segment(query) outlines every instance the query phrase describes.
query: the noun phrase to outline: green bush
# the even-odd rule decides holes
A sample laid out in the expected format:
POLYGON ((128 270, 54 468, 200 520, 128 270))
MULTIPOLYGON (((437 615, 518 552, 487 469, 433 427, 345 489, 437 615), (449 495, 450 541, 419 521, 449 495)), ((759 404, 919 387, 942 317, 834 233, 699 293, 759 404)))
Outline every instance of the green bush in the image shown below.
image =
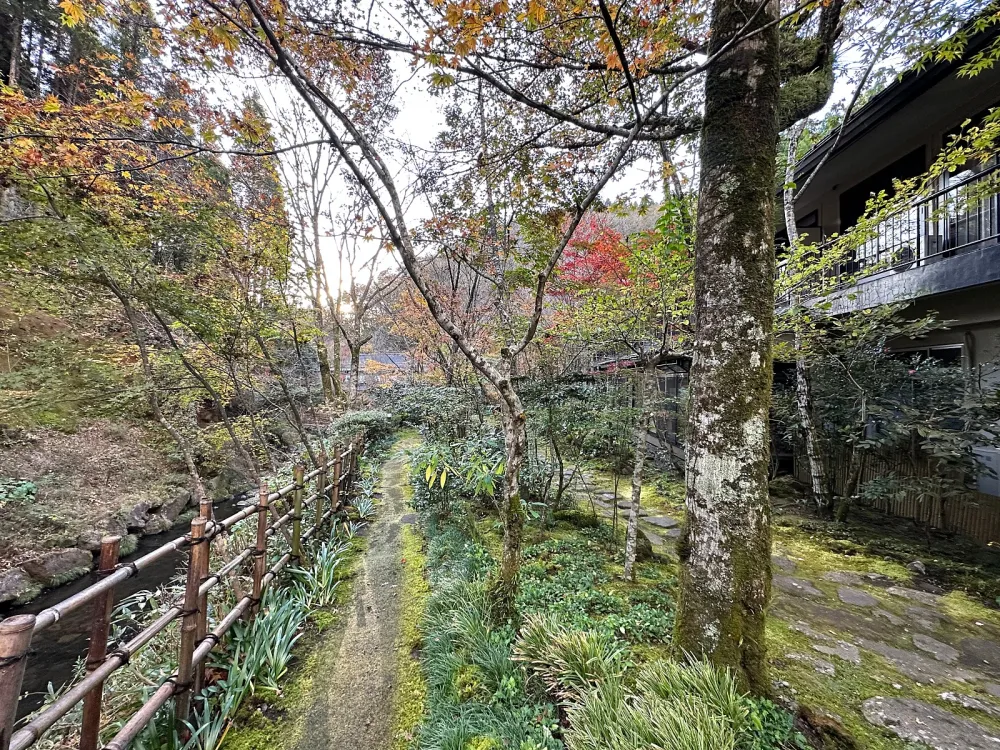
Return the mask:
POLYGON ((360 410, 346 413, 331 423, 328 429, 331 439, 338 442, 343 443, 350 439, 360 432, 364 432, 368 443, 374 442, 387 436, 397 427, 397 421, 393 414, 379 410, 360 410))

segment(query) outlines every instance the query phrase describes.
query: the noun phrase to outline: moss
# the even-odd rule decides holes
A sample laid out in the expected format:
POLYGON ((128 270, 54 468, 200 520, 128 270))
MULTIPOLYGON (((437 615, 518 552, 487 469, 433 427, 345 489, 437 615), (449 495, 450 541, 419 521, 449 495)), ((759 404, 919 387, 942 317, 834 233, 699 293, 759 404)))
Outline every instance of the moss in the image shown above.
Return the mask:
POLYGON ((953 591, 941 598, 941 606, 945 613, 958 622, 968 626, 968 632, 975 632, 977 622, 986 622, 1000 627, 1000 612, 988 609, 962 591, 953 591))
POLYGON ((397 672, 392 702, 392 714, 391 733, 393 750, 404 750, 410 745, 416 726, 420 723, 425 711, 427 688, 417 655, 422 644, 420 628, 430 590, 425 575, 425 556, 422 539, 415 527, 408 525, 402 529, 402 557, 403 565, 402 588, 402 600, 400 614, 400 630, 397 647, 397 672))
POLYGON ((478 736, 465 743, 462 750, 502 750, 501 744, 494 738, 490 736, 478 736))
POLYGON ((120 556, 124 557, 133 553, 138 548, 138 536, 134 534, 127 534, 121 539, 120 546, 120 556))
POLYGON ((65 584, 87 575, 91 572, 91 567, 79 566, 64 571, 52 577, 47 583, 47 587, 54 588, 65 584))

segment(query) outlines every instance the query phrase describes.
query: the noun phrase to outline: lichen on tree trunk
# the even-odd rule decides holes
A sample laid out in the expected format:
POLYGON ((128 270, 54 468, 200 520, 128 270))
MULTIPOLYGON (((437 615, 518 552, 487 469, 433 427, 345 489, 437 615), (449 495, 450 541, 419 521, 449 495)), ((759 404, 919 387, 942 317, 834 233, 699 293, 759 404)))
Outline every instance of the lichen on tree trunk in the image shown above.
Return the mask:
POLYGON ((502 425, 504 431, 506 459, 504 469, 502 493, 497 502, 498 511, 503 527, 502 551, 499 569, 490 586, 489 595, 491 612, 495 620, 500 623, 512 620, 515 616, 515 598, 517 593, 521 559, 521 543, 525 518, 525 510, 520 494, 519 473, 524 461, 527 445, 526 416, 521 400, 511 385, 509 379, 504 378, 500 383, 502 425))
POLYGON ((715 0, 709 54, 719 54, 707 73, 704 123, 700 148, 701 171, 695 258, 695 326, 689 430, 687 445, 686 521, 678 547, 682 566, 675 644, 679 650, 731 669, 743 688, 762 694, 768 691, 764 638, 765 615, 770 593, 770 509, 767 488, 769 457, 769 411, 772 385, 774 164, 777 150, 779 83, 777 20, 780 6, 775 0, 761 7, 757 0, 715 0))
POLYGON ((635 568, 639 514, 641 506, 642 475, 646 450, 646 433, 650 414, 649 407, 652 401, 649 397, 656 366, 655 361, 650 361, 640 372, 636 388, 636 405, 637 417, 635 431, 634 457, 629 515, 626 532, 624 571, 624 577, 629 580, 635 580, 635 568))

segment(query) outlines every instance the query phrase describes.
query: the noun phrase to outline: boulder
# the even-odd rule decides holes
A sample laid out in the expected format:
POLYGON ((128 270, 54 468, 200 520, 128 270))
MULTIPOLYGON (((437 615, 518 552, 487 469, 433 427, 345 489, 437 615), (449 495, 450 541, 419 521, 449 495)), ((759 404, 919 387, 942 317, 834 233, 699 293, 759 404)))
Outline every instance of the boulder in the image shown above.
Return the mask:
POLYGON ((131 508, 125 516, 124 523, 128 532, 144 531, 149 519, 150 503, 142 501, 131 508))
POLYGON ((223 467, 218 474, 208 479, 204 483, 206 492, 210 499, 219 500, 231 497, 246 489, 251 482, 243 473, 230 467, 223 467))
POLYGON ((75 546, 93 552, 99 551, 101 547, 101 542, 105 535, 100 529, 90 529, 82 532, 78 535, 75 541, 75 546))
POLYGON ((22 568, 13 568, 0 574, 0 603, 14 602, 21 603, 28 601, 38 594, 41 588, 22 568))
POLYGON ((875 697, 867 700, 862 704, 862 712, 870 723, 887 729, 905 741, 921 743, 937 750, 995 750, 1000 744, 1000 738, 976 722, 956 715, 940 707, 913 699, 875 697))
POLYGON ((142 532, 146 535, 158 534, 168 530, 173 526, 173 521, 161 513, 153 513, 148 518, 145 526, 142 532))
POLYGON ((926 575, 926 566, 921 560, 915 560, 906 565, 907 569, 921 576, 926 575))
POLYGON ((173 492, 173 496, 161 505, 158 512, 172 524, 180 516, 193 500, 192 492, 187 489, 178 489, 173 492))
POLYGON ((44 587, 50 587, 57 586, 80 577, 90 572, 93 561, 93 555, 87 550, 75 548, 70 548, 44 554, 23 564, 23 569, 35 582, 44 587))
POLYGON ((644 531, 637 529, 636 540, 636 559, 640 561, 647 561, 653 559, 653 549, 652 542, 644 531))

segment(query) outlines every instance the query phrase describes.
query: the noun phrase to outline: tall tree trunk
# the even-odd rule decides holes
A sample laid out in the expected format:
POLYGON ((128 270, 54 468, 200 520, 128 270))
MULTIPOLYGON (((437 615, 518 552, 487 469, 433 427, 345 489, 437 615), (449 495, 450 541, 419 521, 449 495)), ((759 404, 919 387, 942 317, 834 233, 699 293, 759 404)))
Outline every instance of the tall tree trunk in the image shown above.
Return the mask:
POLYGON ((323 296, 322 292, 325 286, 325 267, 323 261, 320 243, 319 226, 319 215, 317 211, 312 216, 313 234, 314 269, 315 277, 313 288, 313 297, 318 333, 315 340, 320 377, 325 403, 331 402, 335 398, 333 379, 330 368, 330 363, 325 338, 326 333, 323 309, 323 296))
POLYGON ((498 503, 498 510, 504 531, 500 564, 497 576, 490 586, 490 605, 494 619, 498 622, 507 622, 515 617, 515 598, 517 593, 521 560, 521 545, 525 515, 525 511, 520 494, 519 473, 524 462, 527 446, 526 414, 520 399, 508 380, 501 380, 501 416, 504 432, 506 457, 503 479, 503 491, 498 503))
POLYGON ((349 343, 350 357, 349 394, 349 399, 352 403, 357 399, 359 392, 360 364, 360 347, 349 343))
POLYGON ((19 76, 19 67, 22 43, 21 41, 23 22, 23 7, 20 12, 13 14, 11 18, 10 56, 9 60, 8 79, 8 85, 12 87, 17 87, 19 76))
POLYGON ((647 446, 647 428, 652 404, 650 384, 653 380, 656 364, 656 360, 651 360, 641 371, 637 384, 636 403, 637 419, 635 429, 634 457, 631 490, 631 501, 626 533, 624 575, 627 580, 634 580, 639 514, 641 506, 642 474, 647 446))
POLYGON ((757 0, 714 0, 709 55, 719 55, 707 71, 705 110, 700 149, 700 186, 695 249, 695 325, 690 420, 686 465, 686 520, 678 548, 682 564, 675 642, 678 649, 732 670, 742 687, 760 695, 768 692, 765 644, 765 615, 770 595, 769 410, 771 400, 774 266, 774 208, 773 177, 778 135, 779 68, 777 0, 770 0, 763 8, 757 0))
MULTIPOLYGON (((796 405, 804 439, 809 467, 813 500, 823 515, 830 516, 833 512, 832 490, 828 481, 825 461, 820 451, 820 443, 813 416, 813 405, 807 364, 803 352, 802 323, 798 309, 792 309, 793 316, 796 384, 796 405)), ((783 191, 783 211, 789 246, 794 254, 799 241, 794 209, 796 189, 794 183, 798 143, 806 123, 804 118, 791 128, 788 134, 788 146, 786 154, 785 184, 783 191)))

